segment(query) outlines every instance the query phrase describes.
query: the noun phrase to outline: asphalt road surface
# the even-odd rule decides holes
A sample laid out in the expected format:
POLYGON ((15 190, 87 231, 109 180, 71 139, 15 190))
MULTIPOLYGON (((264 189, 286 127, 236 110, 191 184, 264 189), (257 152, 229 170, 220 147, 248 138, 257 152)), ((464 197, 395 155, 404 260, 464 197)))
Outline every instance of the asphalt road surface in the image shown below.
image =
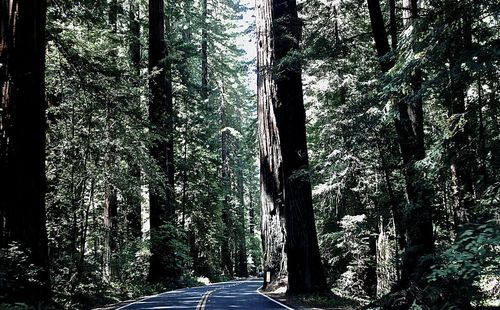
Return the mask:
POLYGON ((201 287, 189 288, 181 289, 164 293, 143 299, 116 309, 121 310, 154 309, 158 310, 163 309, 191 309, 195 310, 212 309, 292 309, 259 293, 257 290, 262 284, 262 279, 248 279, 243 280, 218 283, 201 287))

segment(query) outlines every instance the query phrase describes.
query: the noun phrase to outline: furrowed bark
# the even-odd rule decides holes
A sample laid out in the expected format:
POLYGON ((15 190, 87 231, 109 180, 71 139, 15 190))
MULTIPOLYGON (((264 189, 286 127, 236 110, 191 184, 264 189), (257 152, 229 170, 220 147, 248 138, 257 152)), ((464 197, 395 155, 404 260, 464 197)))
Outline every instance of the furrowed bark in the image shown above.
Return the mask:
MULTIPOLYGON (((288 294, 295 294, 326 290, 326 283, 320 257, 313 210, 311 186, 309 176, 305 121, 301 74, 301 61, 299 53, 299 43, 301 38, 302 24, 297 14, 296 2, 292 0, 268 0, 259 2, 258 11, 259 54, 258 58, 259 74, 258 90, 259 94, 259 110, 261 149, 261 176, 263 185, 263 217, 264 235, 270 227, 271 233, 280 238, 279 230, 284 223, 286 234, 280 233, 284 236, 288 278, 288 294), (269 227, 264 224, 266 220, 273 226, 269 227)), ((284 256, 277 253, 280 248, 271 242, 267 242, 265 250, 277 255, 275 261, 279 259, 283 262, 284 256)))
POLYGON ((30 304, 50 300, 50 287, 45 205, 46 182, 45 171, 46 118, 45 85, 44 73, 45 69, 45 41, 46 1, 36 1, 1 0, 0 5, 0 198, 0 209, 3 217, 2 232, 2 248, 11 242, 18 242, 23 250, 28 250, 29 262, 40 269, 37 282, 22 288, 16 288, 22 296, 28 297, 30 304))

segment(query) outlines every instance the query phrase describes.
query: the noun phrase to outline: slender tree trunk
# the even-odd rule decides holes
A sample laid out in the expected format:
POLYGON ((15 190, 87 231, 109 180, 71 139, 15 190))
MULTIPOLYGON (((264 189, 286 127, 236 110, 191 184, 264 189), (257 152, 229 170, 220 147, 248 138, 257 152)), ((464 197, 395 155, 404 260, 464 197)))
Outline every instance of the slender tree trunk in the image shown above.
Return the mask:
POLYGON ((202 88, 201 93, 202 101, 207 101, 209 96, 208 81, 208 28, 207 30, 208 24, 208 7, 207 0, 202 0, 202 39, 201 50, 202 56, 201 54, 202 60, 202 88))
POLYGON ((29 250, 29 261, 40 269, 37 282, 18 289, 32 302, 47 301, 50 297, 50 288, 45 206, 46 181, 45 174, 45 147, 46 111, 44 74, 45 66, 45 41, 46 1, 36 1, 1 0, 0 5, 0 174, 0 209, 3 216, 3 247, 9 242, 19 242, 23 249, 29 250))
POLYGON ((390 14, 390 27, 391 45, 393 50, 397 49, 398 38, 397 37, 397 29, 396 8, 396 0, 389 0, 390 14))
POLYGON ((253 196, 251 192, 249 192, 249 228, 250 236, 254 236, 255 232, 255 225, 256 227, 255 218, 255 213, 253 201, 253 196))
POLYGON ((172 192, 173 188, 173 169, 172 160, 173 156, 172 143, 172 92, 171 85, 168 81, 170 67, 166 58, 164 6, 164 0, 149 0, 149 70, 152 74, 149 84, 152 95, 149 106, 149 117, 153 132, 156 136, 150 151, 158 166, 161 178, 160 184, 153 184, 150 188, 150 219, 151 249, 150 268, 148 278, 150 282, 161 282, 174 277, 173 271, 164 264, 163 255, 172 255, 172 253, 164 253, 166 241, 161 227, 168 223, 174 224, 174 205, 172 192))
POLYGON ((394 60, 388 56, 391 50, 387 38, 387 34, 382 14, 379 0, 367 0, 368 5, 372 31, 373 36, 375 43, 377 54, 381 68, 384 73, 389 71, 394 65, 394 60))
POLYGON ((118 205, 117 196, 116 190, 109 183, 106 187, 104 203, 104 241, 103 264, 103 279, 106 281, 110 281, 112 276, 112 262, 111 260, 113 252, 115 252, 116 248, 114 242, 115 218, 117 214, 117 209, 118 205))
MULTIPOLYGON (((240 229, 241 233, 238 236, 238 248, 239 254, 238 259, 239 261, 238 276, 243 277, 248 277, 247 253, 246 242, 247 231, 246 227, 246 214, 245 201, 244 197, 245 193, 243 169, 244 169, 242 159, 240 139, 236 139, 235 144, 234 156, 236 157, 236 174, 238 197, 239 204, 238 213, 238 220, 240 224, 240 229)), ((242 128, 243 118, 240 112, 237 115, 238 126, 237 127, 240 132, 242 132, 242 128)), ((241 107, 238 107, 238 112, 241 111, 241 107)))
MULTIPOLYGON (((132 193, 127 193, 126 197, 127 209, 127 228, 129 233, 129 237, 135 240, 140 240, 142 236, 141 205, 141 170, 138 163, 133 158, 129 158, 128 161, 130 174, 136 184, 131 185, 133 186, 132 193)), ((140 86, 141 55, 141 51, 140 34, 141 36, 139 17, 139 2, 136 0, 129 0, 129 28, 131 39, 129 45, 130 60, 132 64, 134 71, 135 86, 140 86)), ((135 98, 134 110, 139 110, 141 102, 140 95, 135 98)))
POLYGON ((129 50, 131 62, 133 67, 135 71, 135 76, 138 80, 140 76, 141 62, 141 46, 140 39, 141 33, 140 29, 139 12, 139 2, 136 0, 129 0, 129 29, 131 37, 131 40, 129 44, 129 50))
MULTIPOLYGON (((295 0, 261 0, 258 5, 257 29, 259 36, 258 64, 259 72, 258 91, 261 161, 264 248, 266 268, 277 267, 276 261, 284 261, 279 244, 284 238, 288 276, 288 294, 295 294, 326 290, 326 283, 319 252, 312 202, 311 186, 308 171, 308 160, 301 74, 301 60, 292 53, 299 50, 302 24, 297 15, 297 9, 295 0), (286 64, 280 62, 284 57, 288 57, 286 64), (273 66, 280 63, 279 71, 273 66), (286 233, 281 232, 283 225, 286 233)), ((280 268, 273 273, 284 270, 280 268)))
MULTIPOLYGON (((103 260, 103 281, 110 282, 112 275, 111 260, 112 254, 116 249, 113 242, 114 236, 114 224, 117 211, 117 193, 112 183, 111 176, 115 168, 115 157, 116 150, 112 147, 109 144, 105 155, 105 185, 103 211, 104 237, 103 260)), ((107 100, 106 123, 106 141, 113 141, 115 138, 113 131, 113 121, 114 109, 113 105, 116 104, 110 94, 110 99, 107 100)), ((112 0, 109 6, 109 22, 113 35, 117 34, 118 11, 119 7, 117 0, 112 0)), ((117 56, 116 49, 112 49, 110 55, 114 60, 117 56)), ((118 83, 118 77, 115 77, 118 83)))
MULTIPOLYGON (((404 232, 403 219, 403 215, 397 198, 394 192, 391 180, 391 171, 390 171, 383 153, 382 148, 380 141, 377 141, 377 146, 379 154, 381 161, 381 165, 384 175, 384 179, 386 184, 387 192, 389 196, 389 200, 391 205, 392 216, 394 221, 395 233, 395 237, 397 241, 396 247, 403 250, 406 248, 406 242, 404 232)), ((380 227, 388 226, 381 223, 380 227)), ((399 272, 399 266, 396 266, 397 272, 399 272)), ((396 256, 398 252, 398 249, 396 249, 396 256)))
POLYGON ((234 272, 234 263, 231 257, 231 253, 230 246, 232 234, 231 231, 233 227, 233 223, 231 219, 231 210, 230 193, 231 189, 230 176, 229 149, 229 135, 226 129, 224 130, 227 126, 226 104, 224 90, 224 83, 222 80, 219 84, 221 105, 220 106, 220 113, 222 133, 221 134, 221 167, 222 165, 221 173, 222 187, 224 195, 224 203, 222 211, 222 220, 224 227, 224 235, 221 242, 221 257, 222 269, 225 275, 233 276, 234 272))
MULTIPOLYGON (((185 225, 187 216, 188 190, 189 192, 188 183, 188 148, 190 124, 190 118, 186 117, 183 126, 183 135, 184 133, 182 151, 183 155, 182 176, 181 205, 181 225, 182 229, 186 229, 185 225)), ((186 91, 183 94, 183 101, 185 104, 184 110, 188 111, 193 102, 192 99, 191 74, 189 68, 189 60, 188 53, 182 53, 183 61, 179 68, 181 83, 186 87, 186 91)), ((191 0, 183 2, 184 18, 184 22, 189 25, 190 22, 190 11, 193 4, 191 0)), ((183 38, 183 42, 187 45, 191 45, 191 37, 192 35, 190 27, 183 30, 182 34, 183 38)), ((186 237, 189 244, 189 236, 186 237)))

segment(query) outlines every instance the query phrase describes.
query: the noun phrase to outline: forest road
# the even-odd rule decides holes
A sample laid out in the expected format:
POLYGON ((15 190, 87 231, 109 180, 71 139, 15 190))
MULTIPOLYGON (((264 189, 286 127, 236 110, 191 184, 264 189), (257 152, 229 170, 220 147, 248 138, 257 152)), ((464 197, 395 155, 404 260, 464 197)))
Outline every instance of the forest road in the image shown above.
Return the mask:
POLYGON ((197 310, 210 309, 293 309, 257 292, 262 284, 262 279, 258 278, 250 278, 248 279, 218 283, 201 287, 187 288, 163 293, 143 299, 116 309, 114 310, 163 309, 193 309, 197 310))

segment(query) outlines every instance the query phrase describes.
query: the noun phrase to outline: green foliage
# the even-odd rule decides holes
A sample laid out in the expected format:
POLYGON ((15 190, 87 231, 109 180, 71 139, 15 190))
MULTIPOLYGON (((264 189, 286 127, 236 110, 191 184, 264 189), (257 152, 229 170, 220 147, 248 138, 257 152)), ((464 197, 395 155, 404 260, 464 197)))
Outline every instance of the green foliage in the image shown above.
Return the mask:
POLYGON ((312 307, 318 307, 330 309, 330 308, 339 309, 357 309, 361 304, 357 301, 346 297, 342 297, 337 295, 329 295, 314 294, 310 295, 300 295, 296 297, 300 302, 312 307))
MULTIPOLYGON (((399 278, 401 252, 393 228, 389 229, 388 243, 394 256, 390 261, 379 261, 373 249, 366 251, 380 232, 377 223, 395 223, 394 209, 409 215, 405 189, 405 179, 394 121, 399 115, 397 106, 400 101, 412 103, 420 96, 423 101, 426 157, 414 165, 422 177, 415 186, 420 187, 432 206, 436 246, 439 259, 433 269, 434 282, 425 290, 416 288, 388 300, 411 300, 408 307, 416 300, 413 308, 442 307, 455 295, 459 309, 465 307, 468 299, 483 300, 487 279, 495 278, 492 265, 497 253, 486 245, 498 241, 483 230, 492 225, 488 220, 498 215, 498 140, 498 61, 493 58, 498 52, 498 5, 492 1, 419 1, 419 16, 415 21, 403 23, 401 2, 396 1, 397 48, 381 58, 377 59, 366 1, 302 1, 302 15, 304 22, 304 82, 308 121, 308 134, 312 165, 313 191, 321 250, 331 287, 344 281, 344 286, 336 286, 340 294, 373 297, 361 288, 370 287, 370 281, 399 278), (471 178, 469 193, 464 184, 456 186, 457 176, 450 168, 456 157, 461 161, 455 166, 470 169, 462 179, 471 178), (395 273, 387 277, 371 274, 366 278, 360 270, 373 264, 393 267, 385 270, 395 273), (460 223, 456 216, 458 199, 473 201, 467 209, 467 222, 460 223), (414 95, 408 81, 416 69, 421 70, 423 84, 414 95), (382 74, 378 63, 385 59, 395 59, 395 66, 386 74, 382 74), (358 226, 347 225, 346 219, 365 215, 365 222, 358 226), (462 236, 459 224, 464 224, 469 236, 462 236), (463 99, 465 110, 457 110, 456 106, 463 99), (357 236, 348 242, 348 236, 357 236), (355 285, 354 291, 348 283, 355 285), (364 254, 351 255, 360 251, 364 254)), ((381 0, 380 4, 391 44, 389 2, 381 0)))
POLYGON ((160 247, 159 252, 165 254, 160 259, 160 264, 164 269, 169 271, 170 278, 165 278, 162 283, 166 290, 170 290, 179 287, 182 283, 176 283, 178 279, 180 279, 190 259, 188 255, 188 249, 186 245, 183 241, 184 239, 177 228, 170 223, 166 223, 155 230, 150 232, 150 240, 151 246, 156 246, 160 247))
MULTIPOLYGON (((221 275, 221 259, 220 248, 223 240, 229 239, 231 258, 236 264, 238 246, 243 242, 256 265, 260 264, 260 245, 256 226, 251 237, 248 232, 248 210, 257 209, 258 181, 256 174, 255 111, 252 102, 253 94, 246 80, 251 68, 235 39, 240 33, 236 21, 247 8, 231 1, 211 1, 207 23, 203 22, 202 13, 196 1, 164 1, 167 24, 165 36, 172 72, 166 76, 172 79, 174 110, 174 131, 158 135, 152 133, 148 115, 149 79, 154 72, 147 73, 148 44, 147 27, 148 2, 140 0, 121 2, 72 0, 53 2, 48 8, 47 23, 46 88, 48 103, 47 177, 48 181, 47 218, 54 299, 65 308, 83 308, 183 286, 197 285, 196 276, 207 276, 213 281, 229 279, 230 275, 221 275), (153 234, 148 234, 148 192, 154 191, 163 194, 165 172, 159 170, 148 149, 154 142, 169 137, 174 139, 175 187, 171 189, 175 198, 176 220, 153 234), (148 236, 161 240, 162 264, 172 272, 172 280, 155 286, 147 284, 151 242, 148 236), (202 101, 199 44, 204 26, 208 32, 209 98, 202 101), (221 179, 221 132, 228 133, 227 151, 230 180, 221 179), (131 58, 131 44, 139 42, 140 58, 136 64, 131 58), (132 22, 138 22, 139 36, 130 29, 132 22), (228 210, 228 223, 221 220, 223 211, 228 210)), ((253 225, 258 225, 258 210, 254 212, 253 225)))
POLYGON ((497 220, 491 220, 483 224, 470 225, 460 234, 452 245, 445 249, 440 255, 439 262, 433 268, 432 272, 429 276, 430 286, 439 292, 442 296, 446 293, 446 301, 452 305, 456 302, 462 299, 480 301, 485 298, 479 292, 481 279, 488 279, 492 281, 500 278, 500 249, 498 245, 500 242, 499 225, 497 220))
MULTIPOLYGON (((24 301, 26 296, 19 295, 20 292, 27 288, 32 288, 36 289, 40 284, 39 275, 40 269, 30 262, 28 254, 18 243, 14 242, 4 248, 0 248, 0 301, 24 301)), ((11 306, 15 309, 15 306, 11 306)))
POLYGON ((330 275, 335 282, 333 287, 337 290, 345 293, 346 296, 355 296, 367 298, 370 294, 370 288, 366 287, 367 274, 373 265, 370 254, 369 243, 369 237, 366 225, 366 215, 358 215, 356 216, 344 216, 340 222, 340 230, 337 232, 323 235, 322 244, 328 243, 334 245, 335 249, 331 252, 326 254, 325 258, 329 258, 328 265, 336 267, 336 272, 342 273, 338 275, 330 275), (344 265, 341 271, 337 271, 342 263, 344 265))
POLYGON ((11 304, 4 303, 0 303, 0 309, 5 310, 28 310, 29 308, 29 306, 25 304, 21 303, 11 304))

